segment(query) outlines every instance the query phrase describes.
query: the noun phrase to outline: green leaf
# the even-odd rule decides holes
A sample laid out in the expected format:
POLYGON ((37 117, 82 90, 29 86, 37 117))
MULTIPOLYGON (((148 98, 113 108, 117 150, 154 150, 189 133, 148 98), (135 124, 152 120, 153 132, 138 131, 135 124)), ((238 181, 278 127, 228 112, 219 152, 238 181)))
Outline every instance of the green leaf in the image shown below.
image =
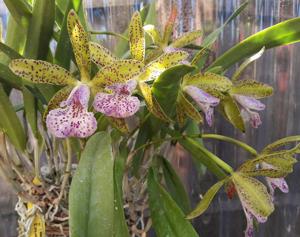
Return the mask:
POLYGON ((114 231, 113 237, 129 237, 129 234, 124 213, 123 202, 123 192, 122 187, 123 183, 123 179, 128 152, 126 148, 122 147, 120 147, 120 149, 119 153, 116 158, 114 164, 114 196, 115 200, 114 215, 114 227, 113 231, 114 231))
POLYGON ((111 139, 109 134, 105 132, 98 132, 89 139, 81 156, 80 161, 73 179, 71 185, 69 197, 70 221, 70 232, 73 237, 81 237, 86 236, 90 237, 109 236, 113 236, 114 226, 113 227, 114 213, 114 190, 113 157, 111 145, 111 139))
POLYGON ((225 117, 233 126, 237 128, 243 132, 245 132, 245 126, 244 122, 240 113, 240 110, 237 104, 234 100, 230 95, 228 95, 222 99, 220 104, 221 108, 222 111, 225 117))
POLYGON ((26 139, 24 130, 15 112, 13 107, 8 98, 1 84, 0 86, 0 112, 2 115, 0 122, 1 129, 7 134, 10 140, 15 147, 21 151, 25 151, 26 147, 26 139))
POLYGON ((21 89, 23 80, 19 77, 14 74, 9 68, 9 67, 1 63, 0 64, 0 79, 2 83, 7 84, 14 88, 21 89))
POLYGON ((151 218, 153 223, 153 226, 158 237, 164 237, 168 236, 177 237, 198 237, 198 235, 188 220, 186 220, 184 214, 176 204, 176 203, 170 196, 161 186, 155 179, 153 170, 151 168, 148 175, 148 184, 149 202, 151 214, 151 218))
POLYGON ((132 58, 143 62, 145 57, 145 37, 142 22, 142 20, 139 12, 135 12, 132 17, 129 27, 129 34, 130 50, 132 58))
POLYGON ((300 41, 300 18, 293 18, 270 27, 263 30, 249 37, 233 47, 227 51, 216 60, 210 67, 222 66, 225 71, 227 69, 236 63, 256 53, 264 47, 267 49, 283 45, 291 44, 300 41))
POLYGON ((176 172, 173 168, 170 162, 163 157, 159 156, 158 158, 162 163, 163 173, 167 188, 171 196, 177 204, 185 214, 189 212, 191 207, 190 208, 190 203, 189 198, 184 187, 184 186, 176 172))
POLYGON ((196 207, 187 217, 188 219, 192 219, 197 217, 201 215, 206 211, 213 199, 216 194, 224 184, 224 182, 227 180, 225 179, 223 180, 222 180, 213 185, 205 194, 202 199, 196 207))
POLYGON ((229 92, 231 94, 236 94, 253 97, 257 99, 264 98, 272 95, 273 93, 273 88, 270 86, 266 84, 264 84, 254 80, 241 80, 236 82, 229 92))
POLYGON ((40 0, 34 2, 33 13, 29 24, 27 38, 24 55, 27 58, 38 59, 45 60, 49 52, 49 44, 52 37, 54 25, 55 17, 55 0, 40 0))
POLYGON ((36 100, 30 91, 25 87, 23 87, 23 98, 24 104, 25 114, 27 121, 29 124, 35 138, 39 137, 38 136, 38 132, 37 115, 37 102, 36 100))
POLYGON ((16 51, 10 47, 5 44, 0 42, 0 51, 1 51, 5 54, 11 59, 15 59, 22 58, 22 56, 16 51))
POLYGON ((173 67, 166 70, 160 75, 158 79, 154 81, 152 88, 153 95, 154 95, 160 105, 167 115, 168 116, 172 118, 175 114, 176 105, 177 99, 179 93, 181 81, 182 77, 188 73, 194 70, 195 68, 190 66, 184 65, 179 65, 173 67))
POLYGON ((10 13, 16 22, 21 26, 27 23, 27 22, 31 16, 31 12, 32 10, 30 4, 25 0, 4 0, 4 2, 10 13))

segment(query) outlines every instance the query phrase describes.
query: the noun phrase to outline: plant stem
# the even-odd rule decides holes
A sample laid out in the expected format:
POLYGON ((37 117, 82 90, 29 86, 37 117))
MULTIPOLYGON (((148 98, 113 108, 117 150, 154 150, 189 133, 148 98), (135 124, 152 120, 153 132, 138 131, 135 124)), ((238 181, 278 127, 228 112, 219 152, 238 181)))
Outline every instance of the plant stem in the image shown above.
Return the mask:
POLYGON ((240 141, 226 136, 215 134, 202 134, 200 137, 204 139, 214 139, 228 142, 239 146, 245 150, 247 151, 254 156, 257 156, 257 151, 252 147, 245 143, 240 141))
POLYGON ((123 35, 121 34, 116 33, 107 31, 89 31, 90 34, 105 35, 110 35, 118 37, 126 41, 129 41, 129 39, 123 35))
POLYGON ((72 151, 70 141, 70 139, 66 139, 67 151, 67 164, 66 166, 64 175, 60 190, 60 193, 58 197, 55 201, 56 204, 58 205, 60 202, 63 196, 65 188, 68 182, 69 177, 70 177, 72 162, 72 151))

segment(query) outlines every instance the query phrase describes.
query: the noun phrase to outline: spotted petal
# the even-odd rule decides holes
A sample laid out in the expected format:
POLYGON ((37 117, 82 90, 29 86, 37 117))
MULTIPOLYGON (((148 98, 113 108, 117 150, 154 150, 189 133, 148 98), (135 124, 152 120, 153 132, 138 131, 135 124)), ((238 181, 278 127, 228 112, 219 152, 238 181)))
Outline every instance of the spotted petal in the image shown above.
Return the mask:
POLYGON ((129 117, 133 115, 138 111, 140 104, 140 102, 138 98, 134 96, 131 96, 119 94, 113 94, 101 93, 101 92, 96 95, 94 102, 94 106, 95 110, 104 114, 107 116, 118 118, 124 118, 129 117))
POLYGON ((253 225, 252 221, 254 217, 259 223, 264 223, 269 215, 274 211, 274 207, 271 196, 268 193, 266 187, 262 183, 257 180, 253 178, 237 172, 237 173, 232 174, 232 180, 234 184, 243 207, 247 220, 247 228, 245 234, 246 237, 253 236, 253 225))
POLYGON ((270 191, 271 196, 274 196, 275 189, 278 188, 284 193, 288 193, 289 192, 289 188, 287 183, 284 178, 266 178, 267 183, 270 191))
POLYGON ((92 61, 99 66, 103 67, 111 64, 117 60, 117 58, 107 49, 101 45, 94 42, 90 42, 89 45, 91 56, 92 61))
POLYGON ((157 79, 160 75, 163 72, 167 69, 178 64, 183 62, 188 57, 188 53, 187 53, 183 51, 174 51, 172 52, 163 54, 158 58, 147 65, 145 70, 144 71, 138 78, 139 81, 151 81, 157 79))
POLYGON ((186 86, 184 89, 187 94, 194 100, 205 114, 207 123, 210 125, 208 126, 212 126, 213 120, 213 107, 217 106, 219 104, 220 100, 217 98, 213 96, 194 86, 186 86))
POLYGON ((142 20, 139 12, 135 12, 132 17, 129 27, 129 33, 130 51, 133 59, 139 60, 140 61, 144 61, 145 55, 145 37, 143 28, 142 24, 142 20))
POLYGON ((91 83, 92 88, 97 92, 102 90, 106 87, 118 83, 124 83, 131 79, 132 79, 141 73, 143 68, 143 63, 135 60, 119 60, 108 66, 102 68, 95 76, 91 83))
POLYGON ((79 19, 75 11, 71 10, 68 15, 68 19, 67 23, 68 31, 71 43, 72 43, 73 50, 77 64, 81 73, 82 79, 83 80, 89 80, 89 74, 91 66, 90 54, 89 47, 89 43, 88 35, 85 31, 79 20, 79 19))
POLYGON ((97 128, 97 122, 92 112, 87 111, 90 92, 88 86, 81 85, 74 88, 71 93, 68 99, 60 104, 62 108, 55 109, 50 111, 46 119, 47 127, 50 133, 59 138, 74 137, 84 138, 89 136, 93 134, 97 128))
POLYGON ((9 67, 15 74, 31 82, 36 83, 41 83, 57 85, 75 85, 76 80, 68 71, 61 67, 44 61, 39 60, 25 59, 15 59, 10 62, 9 67))

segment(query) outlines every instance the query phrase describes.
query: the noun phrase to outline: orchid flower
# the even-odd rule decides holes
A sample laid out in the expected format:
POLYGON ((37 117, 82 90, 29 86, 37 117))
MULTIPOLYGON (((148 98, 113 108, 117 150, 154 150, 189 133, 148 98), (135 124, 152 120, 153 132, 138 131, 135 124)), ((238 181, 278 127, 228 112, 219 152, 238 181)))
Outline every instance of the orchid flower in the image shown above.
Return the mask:
POLYGON ((106 87, 106 89, 112 91, 112 93, 105 93, 101 92, 96 95, 93 105, 96 111, 100 112, 108 116, 118 118, 125 118, 131 116, 137 112, 140 106, 140 102, 138 98, 134 96, 131 96, 132 93, 137 86, 137 82, 135 80, 131 80, 125 83, 117 83, 106 87))
POLYGON ((258 100, 252 97, 240 95, 237 94, 233 96, 238 103, 242 106, 241 114, 244 120, 245 121, 249 121, 253 128, 258 128, 259 124, 260 126, 262 122, 261 123, 260 115, 256 112, 253 111, 261 111, 265 109, 265 105, 258 100))
POLYGON ((90 96, 90 89, 88 85, 90 78, 89 74, 91 66, 90 54, 88 42, 88 36, 79 21, 78 17, 72 9, 68 15, 68 31, 76 60, 81 77, 81 81, 79 81, 73 77, 71 73, 60 67, 41 60, 21 59, 12 60, 9 66, 12 71, 17 75, 33 83, 41 83, 68 86, 56 93, 49 103, 47 112, 49 112, 46 116, 46 124, 49 132, 55 136, 60 138, 73 137, 85 138, 93 134, 97 127, 97 122, 92 112, 88 112, 88 104, 90 96), (72 88, 71 92, 68 88, 72 88))
POLYGON ((195 86, 186 86, 184 89, 184 90, 196 103, 201 109, 205 115, 206 120, 209 126, 212 126, 213 122, 213 117, 214 107, 218 105, 220 101, 219 99, 209 94, 195 86))
POLYGON ((232 87, 229 91, 230 96, 237 102, 241 109, 240 112, 242 118, 244 122, 249 122, 253 128, 258 128, 262 123, 259 113, 255 111, 261 111, 265 109, 265 105, 258 100, 259 99, 264 98, 270 96, 273 92, 273 88, 265 84, 252 80, 242 80, 234 82, 232 87))

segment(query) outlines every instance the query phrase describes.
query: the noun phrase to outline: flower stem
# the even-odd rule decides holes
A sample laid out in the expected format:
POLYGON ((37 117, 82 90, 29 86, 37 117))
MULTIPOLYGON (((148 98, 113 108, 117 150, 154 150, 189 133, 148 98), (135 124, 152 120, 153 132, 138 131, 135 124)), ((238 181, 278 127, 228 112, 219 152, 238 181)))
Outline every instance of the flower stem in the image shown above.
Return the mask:
POLYGON ((231 143, 239 146, 245 150, 247 151, 254 156, 257 156, 257 151, 252 147, 245 143, 240 141, 226 136, 215 134, 202 134, 200 137, 204 139, 214 139, 223 141, 231 143))
POLYGON ((124 35, 113 32, 105 31, 89 31, 90 34, 105 35, 110 35, 118 37, 126 41, 128 41, 130 40, 126 37, 124 35))

